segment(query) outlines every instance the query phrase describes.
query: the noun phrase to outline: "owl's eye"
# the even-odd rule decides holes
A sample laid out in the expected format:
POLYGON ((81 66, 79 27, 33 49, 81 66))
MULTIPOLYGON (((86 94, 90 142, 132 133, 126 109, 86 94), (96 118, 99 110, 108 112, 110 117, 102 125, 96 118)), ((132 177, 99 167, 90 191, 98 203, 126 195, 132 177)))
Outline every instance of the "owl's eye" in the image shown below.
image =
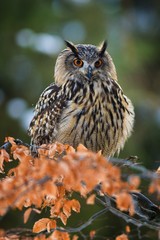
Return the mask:
POLYGON ((95 62, 95 67, 98 68, 102 65, 103 62, 102 59, 100 59, 95 62))
POLYGON ((80 68, 83 66, 83 61, 80 59, 77 58, 73 60, 74 65, 80 68))

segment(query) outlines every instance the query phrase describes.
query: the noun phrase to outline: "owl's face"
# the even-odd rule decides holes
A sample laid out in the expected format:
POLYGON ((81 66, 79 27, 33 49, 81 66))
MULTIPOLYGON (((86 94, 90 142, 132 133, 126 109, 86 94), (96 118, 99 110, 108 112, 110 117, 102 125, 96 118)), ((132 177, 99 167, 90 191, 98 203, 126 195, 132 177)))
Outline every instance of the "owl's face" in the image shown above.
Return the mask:
POLYGON ((93 45, 88 45, 82 44, 74 45, 69 42, 66 42, 68 48, 62 51, 58 57, 56 62, 55 71, 55 82, 60 85, 70 78, 71 79, 88 82, 89 81, 96 81, 104 79, 107 79, 107 76, 110 76, 112 79, 117 80, 116 71, 112 59, 106 50, 107 45, 105 41, 102 46, 99 48, 93 45))

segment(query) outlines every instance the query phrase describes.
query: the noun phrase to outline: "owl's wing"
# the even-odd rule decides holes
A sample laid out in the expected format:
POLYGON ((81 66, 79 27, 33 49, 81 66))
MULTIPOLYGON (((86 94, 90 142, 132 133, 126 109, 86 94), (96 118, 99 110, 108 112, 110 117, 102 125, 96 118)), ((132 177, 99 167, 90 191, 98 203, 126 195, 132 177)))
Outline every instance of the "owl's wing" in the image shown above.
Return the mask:
POLYGON ((40 145, 46 143, 53 142, 55 138, 57 131, 58 123, 62 112, 65 107, 67 102, 65 97, 62 91, 61 87, 60 87, 55 84, 52 84, 46 88, 41 95, 36 105, 33 119, 32 120, 29 127, 28 132, 31 137, 31 144, 38 145, 40 145))

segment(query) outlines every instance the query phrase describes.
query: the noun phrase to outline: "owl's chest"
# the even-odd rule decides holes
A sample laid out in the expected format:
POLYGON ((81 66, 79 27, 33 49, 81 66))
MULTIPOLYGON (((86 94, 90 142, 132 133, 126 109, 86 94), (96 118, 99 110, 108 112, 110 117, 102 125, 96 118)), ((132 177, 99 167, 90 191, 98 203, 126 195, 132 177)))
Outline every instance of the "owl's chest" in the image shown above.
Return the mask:
POLYGON ((98 88, 93 91, 86 93, 85 96, 81 94, 77 95, 73 100, 69 101, 67 107, 63 112, 60 120, 58 133, 56 139, 61 142, 69 144, 75 147, 80 143, 84 144, 85 146, 94 151, 105 150, 110 145, 112 145, 112 141, 117 141, 118 135, 119 135, 118 130, 121 131, 122 120, 119 119, 115 113, 113 108, 113 104, 109 96, 105 94, 105 92, 98 88))

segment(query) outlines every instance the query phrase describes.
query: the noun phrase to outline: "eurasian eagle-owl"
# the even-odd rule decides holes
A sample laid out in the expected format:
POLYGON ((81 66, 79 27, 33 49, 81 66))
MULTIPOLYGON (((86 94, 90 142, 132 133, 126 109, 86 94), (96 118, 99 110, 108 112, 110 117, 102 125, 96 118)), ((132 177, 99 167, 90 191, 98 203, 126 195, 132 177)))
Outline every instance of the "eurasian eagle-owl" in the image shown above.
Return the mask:
POLYGON ((89 44, 81 44, 75 45, 66 41, 67 48, 60 53, 57 59, 55 67, 55 83, 53 83, 44 90, 41 95, 35 108, 34 116, 30 124, 29 130, 29 134, 31 137, 31 144, 38 146, 45 143, 45 144, 52 143, 56 141, 60 142, 64 144, 69 144, 76 148, 80 143, 95 152, 102 150, 103 155, 110 157, 123 148, 125 142, 132 132, 134 120, 134 110, 131 101, 124 95, 121 87, 117 82, 117 76, 115 67, 111 57, 106 50, 107 45, 105 41, 100 48, 89 44))

